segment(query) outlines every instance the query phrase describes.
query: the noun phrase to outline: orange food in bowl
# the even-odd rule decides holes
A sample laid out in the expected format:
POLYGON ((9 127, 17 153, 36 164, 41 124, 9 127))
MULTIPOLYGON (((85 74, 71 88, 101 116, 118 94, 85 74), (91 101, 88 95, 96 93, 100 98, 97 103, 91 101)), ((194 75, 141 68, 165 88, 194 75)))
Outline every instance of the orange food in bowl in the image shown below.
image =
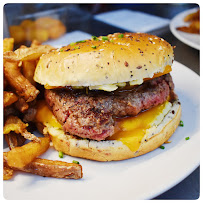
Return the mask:
POLYGON ((17 44, 22 42, 25 41, 25 33, 22 27, 20 26, 12 25, 14 26, 10 26, 9 29, 10 35, 13 39, 14 38, 15 43, 17 43, 17 44))
POLYGON ((22 28, 26 30, 34 27, 35 25, 34 21, 27 19, 25 20, 23 20, 20 25, 22 28))
POLYGON ((62 24, 59 25, 55 27, 50 27, 49 31, 48 29, 49 33, 49 37, 52 39, 56 39, 63 35, 63 33, 64 35, 66 31, 66 27, 62 24))
POLYGON ((35 25, 38 27, 48 29, 51 27, 61 24, 61 21, 57 20, 59 19, 55 19, 50 17, 40 17, 42 18, 38 18, 35 22, 35 25))
POLYGON ((34 36, 37 41, 42 42, 47 41, 49 38, 49 34, 47 30, 42 28, 36 28, 35 31, 35 36, 34 36))
POLYGON ((53 17, 41 17, 35 20, 35 21, 28 19, 23 20, 20 25, 9 26, 11 37, 13 37, 15 39, 15 43, 21 43, 25 41, 25 40, 30 41, 36 40, 40 42, 44 42, 48 40, 49 39, 56 39, 63 35, 66 31, 66 27, 65 26, 60 20, 52 18, 53 17))

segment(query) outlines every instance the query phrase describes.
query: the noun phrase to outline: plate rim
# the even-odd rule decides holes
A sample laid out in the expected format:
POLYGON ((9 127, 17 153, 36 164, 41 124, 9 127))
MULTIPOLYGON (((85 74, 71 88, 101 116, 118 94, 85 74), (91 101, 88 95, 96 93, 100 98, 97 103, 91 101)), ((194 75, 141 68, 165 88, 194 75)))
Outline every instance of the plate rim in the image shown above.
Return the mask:
MULTIPOLYGON (((192 166, 194 167, 189 168, 191 169, 186 172, 188 173, 186 173, 180 178, 175 182, 170 185, 171 186, 163 187, 164 188, 155 194, 151 194, 153 195, 147 197, 150 197, 146 199, 149 199, 147 200, 155 198, 171 189, 177 185, 181 182, 196 170, 200 165, 200 158, 199 161, 195 162, 197 163, 192 166)), ((190 68, 183 64, 175 60, 174 59, 174 63, 178 65, 176 66, 181 66, 186 69, 190 72, 194 74, 196 78, 197 77, 198 77, 200 81, 200 75, 199 75, 194 71, 190 69, 190 68)), ((199 134, 200 136, 200 131, 198 132, 199 134)))

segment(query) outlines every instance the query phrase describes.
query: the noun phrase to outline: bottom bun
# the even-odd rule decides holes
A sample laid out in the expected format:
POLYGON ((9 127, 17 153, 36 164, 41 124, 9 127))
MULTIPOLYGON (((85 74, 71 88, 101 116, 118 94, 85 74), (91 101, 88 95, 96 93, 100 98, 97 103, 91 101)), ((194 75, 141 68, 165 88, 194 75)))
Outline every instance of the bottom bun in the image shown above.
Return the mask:
POLYGON ((144 136, 138 149, 136 152, 131 151, 129 148, 120 141, 115 140, 111 140, 97 141, 77 138, 74 136, 65 134, 63 130, 52 127, 47 124, 46 127, 46 131, 51 137, 52 142, 55 149, 64 153, 68 155, 88 159, 99 161, 109 161, 122 160, 131 158, 139 156, 147 153, 157 148, 167 141, 172 135, 175 131, 179 124, 181 115, 181 107, 180 102, 176 101, 172 103, 171 108, 164 118, 158 126, 154 126, 147 130, 147 134, 144 136))

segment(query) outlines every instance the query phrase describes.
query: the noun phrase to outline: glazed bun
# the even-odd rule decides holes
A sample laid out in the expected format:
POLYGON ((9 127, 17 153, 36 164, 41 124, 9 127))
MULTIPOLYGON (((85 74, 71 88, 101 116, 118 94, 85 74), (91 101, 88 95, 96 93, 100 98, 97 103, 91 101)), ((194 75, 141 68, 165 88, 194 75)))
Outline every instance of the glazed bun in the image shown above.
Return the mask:
MULTIPOLYGON (((136 152, 131 151, 129 148, 120 141, 115 140, 111 140, 97 141, 78 138, 74 136, 65 134, 62 129, 58 129, 49 125, 46 125, 46 129, 44 132, 48 133, 51 137, 52 142, 55 149, 69 155, 98 161, 105 161, 122 160, 131 158, 139 156, 147 153, 155 149, 167 141, 172 135, 175 131, 179 124, 181 115, 181 107, 180 102, 174 101, 170 109, 161 122, 158 126, 151 127, 144 136, 138 149, 136 152)), ((40 127, 40 132, 43 129, 40 127)))
POLYGON ((134 81, 134 84, 141 84, 144 78, 152 78, 155 73, 162 73, 167 65, 171 66, 174 58, 172 46, 167 42, 161 38, 149 34, 127 33, 121 34, 120 32, 103 37, 95 38, 90 40, 86 40, 75 43, 50 52, 42 56, 39 61, 35 71, 34 80, 42 85, 62 87, 65 86, 85 86, 83 87, 91 86, 113 84, 117 83, 134 81))

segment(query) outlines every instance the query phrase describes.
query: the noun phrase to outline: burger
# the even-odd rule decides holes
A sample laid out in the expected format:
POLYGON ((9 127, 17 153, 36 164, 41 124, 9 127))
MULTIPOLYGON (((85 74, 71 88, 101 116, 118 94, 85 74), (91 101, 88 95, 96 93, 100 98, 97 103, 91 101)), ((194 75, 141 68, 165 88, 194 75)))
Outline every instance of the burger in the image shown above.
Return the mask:
POLYGON ((41 56, 35 71, 34 80, 45 87, 45 91, 44 95, 45 101, 39 102, 36 118, 37 125, 39 129, 50 136, 55 149, 69 155, 99 161, 105 161, 122 160, 127 159, 145 154, 159 147, 169 139, 175 131, 179 124, 181 115, 181 105, 174 91, 174 84, 170 73, 172 69, 171 67, 174 59, 173 48, 170 44, 163 39, 156 36, 142 33, 116 33, 98 37, 93 36, 92 39, 75 42, 41 56))

